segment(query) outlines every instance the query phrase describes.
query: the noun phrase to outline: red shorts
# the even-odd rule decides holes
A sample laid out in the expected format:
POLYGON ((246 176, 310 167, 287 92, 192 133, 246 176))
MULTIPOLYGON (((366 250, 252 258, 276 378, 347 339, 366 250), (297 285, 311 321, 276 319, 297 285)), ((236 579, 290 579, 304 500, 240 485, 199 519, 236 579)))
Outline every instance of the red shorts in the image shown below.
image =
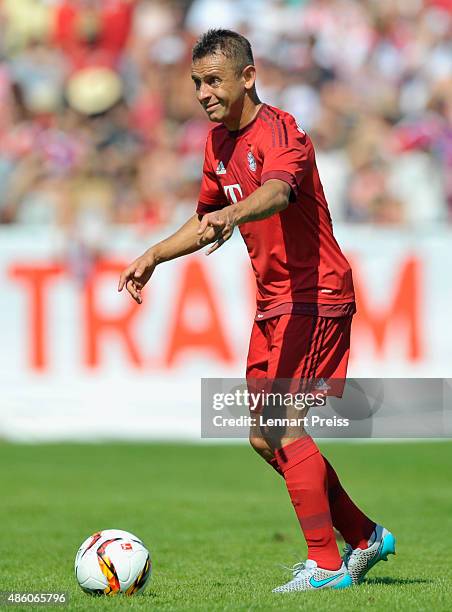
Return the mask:
POLYGON ((350 335, 352 316, 336 317, 329 317, 294 314, 285 314, 262 320, 255 320, 252 331, 248 355, 246 377, 251 387, 253 379, 265 378, 271 381, 276 379, 309 380, 317 379, 336 380, 330 395, 341 396, 346 375, 350 348, 350 335))

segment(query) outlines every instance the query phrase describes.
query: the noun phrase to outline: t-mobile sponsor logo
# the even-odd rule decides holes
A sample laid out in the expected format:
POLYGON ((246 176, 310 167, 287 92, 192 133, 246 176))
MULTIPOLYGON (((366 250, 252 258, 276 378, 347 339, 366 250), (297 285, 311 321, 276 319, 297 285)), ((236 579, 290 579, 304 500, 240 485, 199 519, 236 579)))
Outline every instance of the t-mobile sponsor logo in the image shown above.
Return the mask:
POLYGON ((235 184, 231 185, 224 185, 223 188, 226 195, 229 200, 233 203, 237 203, 239 199, 237 196, 237 193, 240 197, 240 199, 243 198, 243 194, 241 186, 238 184, 235 184))

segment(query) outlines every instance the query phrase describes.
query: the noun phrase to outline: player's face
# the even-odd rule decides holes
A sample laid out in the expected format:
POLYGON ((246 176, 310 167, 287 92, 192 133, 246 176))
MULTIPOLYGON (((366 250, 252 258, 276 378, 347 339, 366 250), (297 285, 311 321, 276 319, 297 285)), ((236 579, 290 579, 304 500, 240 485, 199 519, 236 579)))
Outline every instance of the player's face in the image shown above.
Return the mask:
POLYGON ((222 54, 218 53, 206 56, 192 64, 192 79, 195 85, 197 97, 200 103, 205 110, 210 120, 214 122, 233 123, 240 119, 244 98, 248 85, 246 74, 238 75, 233 63, 222 54))

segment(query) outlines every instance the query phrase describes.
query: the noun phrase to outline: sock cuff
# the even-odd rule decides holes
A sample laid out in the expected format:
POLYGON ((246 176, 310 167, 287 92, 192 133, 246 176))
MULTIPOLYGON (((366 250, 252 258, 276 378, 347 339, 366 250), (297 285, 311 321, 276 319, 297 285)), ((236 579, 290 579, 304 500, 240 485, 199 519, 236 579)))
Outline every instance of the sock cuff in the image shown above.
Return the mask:
POLYGON ((310 435, 300 438, 280 448, 275 450, 275 457, 283 474, 288 470, 305 460, 316 453, 319 453, 319 449, 310 435))

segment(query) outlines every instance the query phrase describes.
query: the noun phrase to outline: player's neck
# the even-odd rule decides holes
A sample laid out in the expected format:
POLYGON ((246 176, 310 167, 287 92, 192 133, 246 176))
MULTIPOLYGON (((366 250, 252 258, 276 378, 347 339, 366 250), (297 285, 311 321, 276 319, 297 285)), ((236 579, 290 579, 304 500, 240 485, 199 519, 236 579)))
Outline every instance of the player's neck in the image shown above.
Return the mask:
POLYGON ((225 127, 230 131, 236 131, 241 129, 245 127, 254 120, 260 109, 262 105, 262 103, 256 95, 252 97, 247 96, 245 97, 240 118, 229 121, 224 123, 225 127))

